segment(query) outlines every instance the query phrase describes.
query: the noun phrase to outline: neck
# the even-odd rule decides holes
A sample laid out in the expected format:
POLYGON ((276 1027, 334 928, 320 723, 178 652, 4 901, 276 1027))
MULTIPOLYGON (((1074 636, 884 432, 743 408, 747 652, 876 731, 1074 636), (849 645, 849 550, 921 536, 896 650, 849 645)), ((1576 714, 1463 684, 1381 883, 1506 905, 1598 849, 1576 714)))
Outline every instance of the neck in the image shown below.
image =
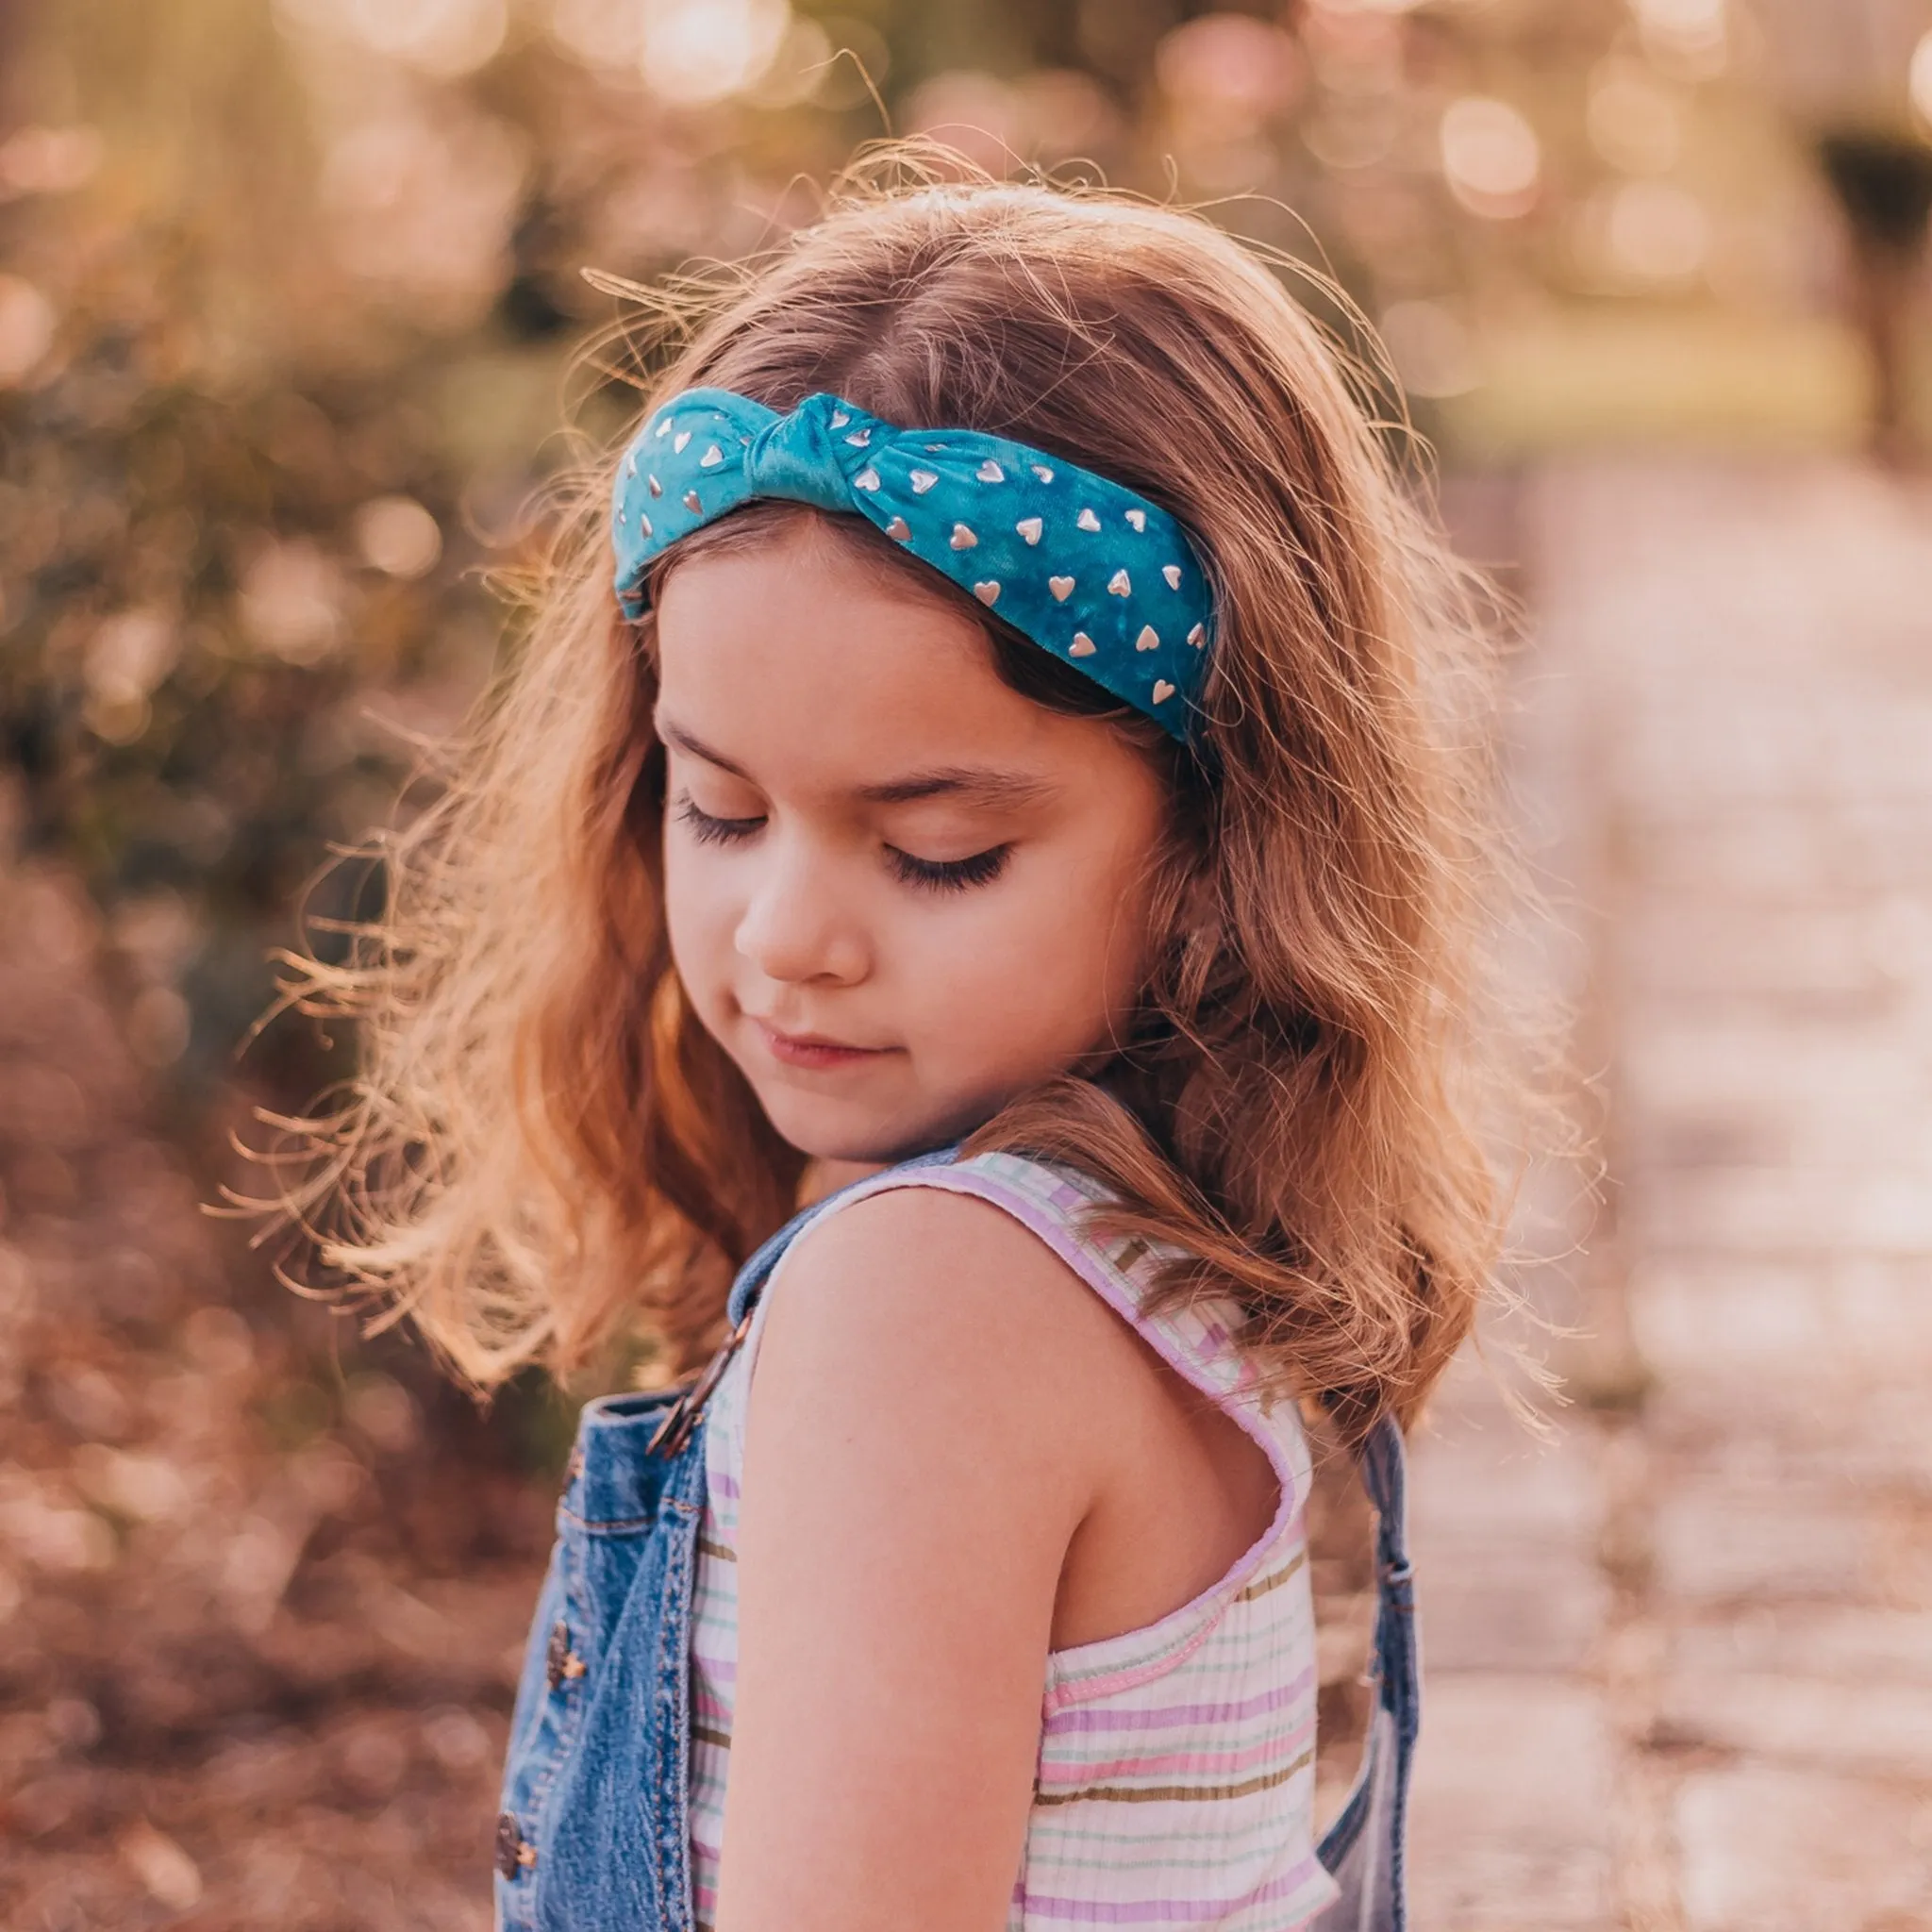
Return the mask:
POLYGON ((887 1163, 856 1161, 815 1158, 808 1163, 799 1187, 799 1208, 810 1207, 843 1187, 883 1171, 887 1163))

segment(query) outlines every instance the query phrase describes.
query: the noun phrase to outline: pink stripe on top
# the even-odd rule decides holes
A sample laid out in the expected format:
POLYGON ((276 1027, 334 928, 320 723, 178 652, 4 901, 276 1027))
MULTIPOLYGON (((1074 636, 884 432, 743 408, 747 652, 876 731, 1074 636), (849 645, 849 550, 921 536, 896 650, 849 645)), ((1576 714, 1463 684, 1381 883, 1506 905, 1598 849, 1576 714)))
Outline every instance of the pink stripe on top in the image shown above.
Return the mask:
MULTIPOLYGON (((1082 1212, 1106 1197, 1097 1184, 1069 1171, 998 1153, 954 1164, 891 1172, 839 1197, 826 1212, 890 1187, 928 1186, 974 1195, 1006 1210, 1038 1235, 1186 1380, 1216 1402, 1266 1449, 1280 1484, 1281 1501, 1270 1527, 1218 1583, 1155 1624, 1049 1656, 1033 1808, 1008 1923, 1008 1932, 1079 1924, 1147 1926, 1153 1932, 1288 1932, 1306 1925, 1337 1892, 1313 1853, 1314 1634, 1304 1528, 1310 1460, 1294 1404, 1263 1402, 1233 1341, 1239 1313, 1229 1305, 1143 1313, 1144 1286, 1159 1256, 1083 1233, 1082 1212)), ((701 1927, 707 1929, 715 1894, 736 1672, 736 1537, 746 1390, 769 1290, 747 1341, 721 1378, 706 1419, 708 1491, 696 1579, 692 1654, 691 1853, 701 1927)))

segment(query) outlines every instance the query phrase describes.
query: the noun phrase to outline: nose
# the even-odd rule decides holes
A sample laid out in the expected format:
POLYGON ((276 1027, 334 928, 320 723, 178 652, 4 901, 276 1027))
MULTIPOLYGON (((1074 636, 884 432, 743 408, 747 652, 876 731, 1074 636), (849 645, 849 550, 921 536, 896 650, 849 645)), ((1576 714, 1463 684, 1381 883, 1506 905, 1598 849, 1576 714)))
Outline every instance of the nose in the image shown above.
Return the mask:
POLYGON ((802 841, 772 841, 753 891, 743 908, 733 939, 738 954, 765 976, 776 982, 796 983, 818 980, 848 985, 865 976, 871 952, 863 932, 841 907, 833 865, 815 858, 802 841))

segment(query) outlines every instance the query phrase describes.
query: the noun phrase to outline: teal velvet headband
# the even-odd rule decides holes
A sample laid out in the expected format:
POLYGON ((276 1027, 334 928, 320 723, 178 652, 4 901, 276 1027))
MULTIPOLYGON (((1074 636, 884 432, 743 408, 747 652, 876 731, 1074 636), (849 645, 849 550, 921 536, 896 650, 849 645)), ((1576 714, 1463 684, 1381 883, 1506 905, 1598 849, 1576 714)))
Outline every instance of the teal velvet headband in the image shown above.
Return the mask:
POLYGON ((827 392, 809 395, 787 415, 724 389, 695 388, 675 396, 646 421, 621 460, 614 490, 615 589, 626 618, 642 616, 645 566, 682 537, 755 498, 789 498, 835 513, 858 513, 1040 645, 1186 741, 1191 707, 1205 675, 1213 627, 1212 594, 1180 525, 1169 513, 1119 484, 1022 443, 969 429, 900 429, 827 392))

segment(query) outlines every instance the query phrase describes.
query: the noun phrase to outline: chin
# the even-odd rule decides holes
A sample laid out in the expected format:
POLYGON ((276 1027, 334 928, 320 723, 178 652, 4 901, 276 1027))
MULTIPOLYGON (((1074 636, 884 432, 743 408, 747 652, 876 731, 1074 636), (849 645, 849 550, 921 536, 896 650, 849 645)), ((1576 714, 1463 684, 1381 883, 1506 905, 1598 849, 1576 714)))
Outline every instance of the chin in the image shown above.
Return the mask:
POLYGON ((759 1091, 758 1097, 773 1128, 790 1144, 811 1158, 867 1165, 888 1165, 961 1139, 997 1109, 877 1109, 779 1089, 759 1091))

